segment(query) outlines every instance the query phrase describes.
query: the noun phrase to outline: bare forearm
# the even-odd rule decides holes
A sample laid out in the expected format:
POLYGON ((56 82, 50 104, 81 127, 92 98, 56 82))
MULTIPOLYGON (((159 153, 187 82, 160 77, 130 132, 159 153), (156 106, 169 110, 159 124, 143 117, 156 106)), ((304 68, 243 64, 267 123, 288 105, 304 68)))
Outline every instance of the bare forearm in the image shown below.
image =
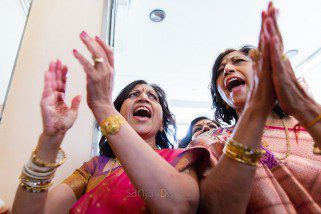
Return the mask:
MULTIPOLYGON (((211 172, 201 184, 201 208, 203 212, 210 213, 220 212, 221 213, 245 213, 246 208, 249 200, 256 168, 257 167, 244 164, 236 161, 228 157, 223 154, 217 165, 213 168, 211 172)), ((245 110, 240 118, 232 136, 237 141, 243 144, 256 148, 260 146, 260 141, 262 133, 268 114, 258 108, 256 109, 253 108, 245 110)))
MULTIPOLYGON (((13 213, 44 213, 48 190, 40 193, 33 193, 19 186, 16 193, 13 206, 13 213)), ((48 137, 43 134, 39 137, 37 148, 37 157, 42 160, 46 162, 55 162, 57 154, 59 147, 59 145, 57 149, 54 143, 61 143, 63 137, 48 137)))
MULTIPOLYGON (((133 130, 129 124, 125 123, 117 134, 108 137, 108 141, 117 157, 119 159, 127 174, 133 183, 141 197, 146 201, 150 210, 158 213, 176 209, 185 210, 183 209, 184 205, 187 213, 191 209, 189 201, 198 198, 198 187, 190 183, 190 179, 186 179, 187 176, 182 175, 159 155, 133 130), (197 191, 192 190, 197 189, 197 191)), ((115 110, 107 111, 100 115, 101 120, 111 115, 120 114, 115 110)), ((198 201, 193 204, 195 209, 197 208, 198 201)))
POLYGON ((47 196, 47 192, 37 193, 32 193, 27 191, 23 188, 22 187, 18 187, 15 197, 12 209, 12 213, 16 214, 33 213, 38 214, 36 213, 43 214, 45 209, 45 204, 47 196))

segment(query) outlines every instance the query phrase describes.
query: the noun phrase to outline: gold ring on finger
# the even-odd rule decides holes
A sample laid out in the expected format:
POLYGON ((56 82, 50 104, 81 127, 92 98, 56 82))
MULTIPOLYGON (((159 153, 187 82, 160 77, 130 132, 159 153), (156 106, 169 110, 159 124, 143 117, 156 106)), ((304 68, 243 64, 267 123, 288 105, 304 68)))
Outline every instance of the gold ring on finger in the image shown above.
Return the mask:
POLYGON ((104 59, 102 58, 96 58, 95 57, 94 62, 100 63, 104 62, 104 59))
POLYGON ((287 61, 288 59, 287 55, 284 53, 282 53, 281 58, 280 57, 281 61, 287 61))
POLYGON ((257 49, 252 49, 251 51, 250 49, 249 55, 252 59, 252 60, 256 62, 260 59, 261 55, 261 52, 257 49))

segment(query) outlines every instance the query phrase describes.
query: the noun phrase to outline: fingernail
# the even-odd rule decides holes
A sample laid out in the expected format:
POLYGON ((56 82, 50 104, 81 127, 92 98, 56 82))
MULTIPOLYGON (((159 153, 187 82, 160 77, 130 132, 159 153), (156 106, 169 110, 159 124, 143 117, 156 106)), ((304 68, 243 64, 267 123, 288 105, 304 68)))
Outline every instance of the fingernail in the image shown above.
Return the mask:
POLYGON ((75 54, 79 52, 75 49, 73 49, 73 53, 75 54))
POLYGON ((57 67, 56 66, 57 69, 61 69, 62 64, 60 59, 57 59, 57 63, 56 65, 57 67))
POLYGON ((101 40, 100 37, 96 36, 95 37, 96 40, 101 40))
POLYGON ((49 71, 54 71, 55 65, 56 64, 52 61, 50 62, 49 71))
POLYGON ((82 31, 80 35, 82 38, 86 37, 87 35, 88 34, 84 31, 82 31))
POLYGON ((63 72, 67 73, 68 72, 68 68, 67 67, 63 67, 62 70, 63 72))

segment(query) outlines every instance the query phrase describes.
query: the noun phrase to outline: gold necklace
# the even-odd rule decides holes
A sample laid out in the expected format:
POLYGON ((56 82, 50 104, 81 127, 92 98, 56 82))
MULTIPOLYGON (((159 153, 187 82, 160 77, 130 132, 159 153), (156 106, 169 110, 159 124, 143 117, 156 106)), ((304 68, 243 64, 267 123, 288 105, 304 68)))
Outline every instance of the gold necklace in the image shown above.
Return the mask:
POLYGON ((114 169, 115 164, 118 163, 121 167, 121 165, 118 159, 116 158, 115 158, 113 163, 106 177, 108 177, 113 169, 114 169))
MULTIPOLYGON (((286 153, 283 158, 276 157, 280 160, 285 160, 288 156, 289 158, 291 147, 290 149, 291 144, 290 139, 289 132, 288 128, 287 128, 284 120, 282 118, 281 120, 285 130, 286 144, 286 153)), ((262 146, 264 147, 268 147, 266 146, 270 143, 266 140, 262 139, 262 146)), ((263 134, 269 129, 267 127, 266 130, 263 132, 262 136, 263 138, 263 134)), ((273 125, 271 124, 267 126, 273 125)))

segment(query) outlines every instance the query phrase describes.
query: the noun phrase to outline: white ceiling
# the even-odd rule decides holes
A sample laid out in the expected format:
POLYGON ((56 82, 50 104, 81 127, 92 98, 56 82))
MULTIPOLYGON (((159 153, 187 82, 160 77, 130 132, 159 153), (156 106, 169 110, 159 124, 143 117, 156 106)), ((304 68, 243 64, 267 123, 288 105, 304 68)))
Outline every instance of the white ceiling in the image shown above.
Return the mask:
MULTIPOLYGON (((179 124, 189 123, 195 116, 203 114, 212 115, 210 108, 211 99, 208 89, 211 67, 215 58, 223 47, 239 47, 244 44, 257 45, 260 22, 260 12, 267 7, 268 1, 246 0, 204 0, 200 1, 192 0, 132 0, 127 11, 123 0, 117 14, 115 42, 116 73, 115 94, 128 83, 136 79, 144 79, 157 84, 164 88, 168 95, 171 106, 175 113, 179 124), (163 22, 156 23, 149 20, 149 13, 155 9, 163 9, 166 13, 166 17, 163 22)), ((275 5, 280 9, 279 22, 284 39, 286 50, 299 49, 299 54, 292 59, 293 65, 296 66, 321 46, 321 0, 275 0, 275 5)), ((319 80, 321 76, 313 72, 312 80, 319 80)), ((310 81, 313 86, 318 89, 318 84, 310 81)))

